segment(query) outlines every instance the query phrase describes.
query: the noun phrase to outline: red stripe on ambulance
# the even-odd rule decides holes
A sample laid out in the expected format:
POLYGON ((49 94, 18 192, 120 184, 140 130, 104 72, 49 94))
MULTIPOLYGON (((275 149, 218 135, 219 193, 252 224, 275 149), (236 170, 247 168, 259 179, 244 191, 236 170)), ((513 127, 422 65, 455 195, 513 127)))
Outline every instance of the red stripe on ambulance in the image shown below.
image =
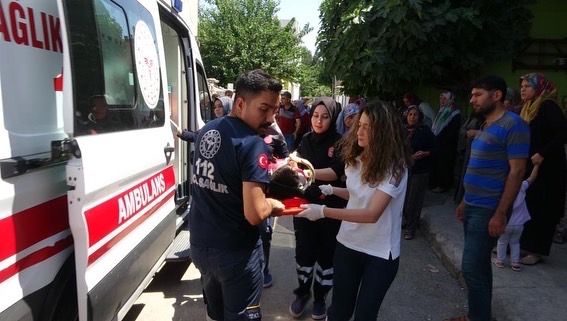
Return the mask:
MULTIPOLYGON (((0 220, 0 234, 2 237, 0 244, 0 262, 5 260, 46 239, 64 231, 69 229, 67 205, 67 197, 65 195, 40 204, 25 210, 19 212, 0 220)), ((24 257, 18 259, 15 263, 0 271, 0 283, 27 268, 51 257, 57 254, 73 244, 73 240, 70 234, 67 238, 59 240, 49 247, 45 247, 24 257)))
MULTIPOLYGON (((175 193, 170 193, 158 203, 154 202, 175 185, 174 167, 170 166, 164 170, 135 185, 127 190, 118 194, 104 202, 84 212, 87 224, 89 237, 89 247, 91 247, 106 237, 130 219, 146 209, 151 209, 133 225, 137 226, 163 204, 173 197, 175 193)), ((112 240, 107 242, 102 248, 109 248, 125 235, 124 231, 118 234, 122 237, 115 236, 112 240)), ((125 231, 129 231, 132 229, 127 229, 125 231)))
POLYGON ((72 234, 71 236, 70 233, 67 237, 58 241, 52 246, 43 248, 19 260, 15 263, 5 269, 0 271, 0 283, 4 282, 4 281, 27 268, 37 264, 52 257, 71 246, 72 246, 73 242, 72 234))
POLYGON ((158 203, 152 206, 152 208, 141 217, 133 224, 129 226, 114 237, 108 242, 96 251, 89 255, 88 262, 88 266, 94 262, 103 255, 133 230, 141 224, 148 218, 164 204, 168 201, 175 195, 175 191, 172 191, 163 199, 158 203))
POLYGON ((40 204, 12 215, 0 220, 0 233, 2 240, 0 243, 0 262, 51 236, 69 229, 67 202, 67 197, 65 195, 40 204))

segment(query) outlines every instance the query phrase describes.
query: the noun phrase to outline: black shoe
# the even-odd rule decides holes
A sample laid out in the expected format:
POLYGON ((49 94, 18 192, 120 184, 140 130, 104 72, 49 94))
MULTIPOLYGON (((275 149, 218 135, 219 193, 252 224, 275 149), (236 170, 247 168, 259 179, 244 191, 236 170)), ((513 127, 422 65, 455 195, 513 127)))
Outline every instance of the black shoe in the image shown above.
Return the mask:
POLYGON ((303 313, 305 309, 305 307, 310 298, 310 294, 306 294, 308 295, 300 296, 296 295, 296 297, 291 304, 289 310, 290 314, 295 318, 300 318, 303 313))
POLYGON ((315 320, 320 320, 325 319, 327 315, 327 311, 325 302, 323 301, 314 301, 312 313, 312 319, 315 320))

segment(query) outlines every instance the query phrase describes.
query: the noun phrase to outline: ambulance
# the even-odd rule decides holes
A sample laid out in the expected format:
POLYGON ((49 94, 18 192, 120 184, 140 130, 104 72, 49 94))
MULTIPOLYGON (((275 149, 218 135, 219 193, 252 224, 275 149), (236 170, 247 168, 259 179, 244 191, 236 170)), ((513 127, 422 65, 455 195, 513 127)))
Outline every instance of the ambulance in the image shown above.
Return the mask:
POLYGON ((183 1, 174 0, 0 0, 0 321, 33 320, 44 321, 95 320, 100 321, 121 320, 164 262, 190 260, 190 251, 186 218, 190 196, 188 164, 192 146, 178 139, 175 134, 179 128, 197 129, 212 117, 212 110, 205 72, 192 29, 181 17, 183 1))

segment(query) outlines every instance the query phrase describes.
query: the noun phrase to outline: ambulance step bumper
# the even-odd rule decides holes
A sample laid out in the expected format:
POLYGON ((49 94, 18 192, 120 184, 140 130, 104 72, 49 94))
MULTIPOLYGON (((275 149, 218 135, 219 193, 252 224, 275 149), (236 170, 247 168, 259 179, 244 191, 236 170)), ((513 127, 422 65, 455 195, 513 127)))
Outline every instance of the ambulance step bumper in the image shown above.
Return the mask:
POLYGON ((191 261, 191 254, 189 236, 190 235, 189 228, 187 223, 185 223, 180 232, 176 236, 170 252, 164 261, 169 262, 174 262, 191 261))

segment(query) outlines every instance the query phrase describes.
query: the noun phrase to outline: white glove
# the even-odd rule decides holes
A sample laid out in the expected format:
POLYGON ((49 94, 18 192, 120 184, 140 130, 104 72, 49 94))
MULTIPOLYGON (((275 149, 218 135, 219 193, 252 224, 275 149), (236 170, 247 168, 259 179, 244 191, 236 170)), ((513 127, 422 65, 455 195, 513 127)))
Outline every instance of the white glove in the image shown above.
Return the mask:
POLYGON ((302 211, 294 216, 299 217, 306 218, 312 221, 316 221, 317 220, 325 217, 323 211, 325 207, 325 205, 312 204, 302 204, 299 206, 305 210, 302 211))
POLYGON ((324 195, 329 196, 327 195, 332 195, 334 191, 333 190, 333 186, 329 185, 331 184, 328 184, 324 185, 320 185, 319 188, 324 195))

